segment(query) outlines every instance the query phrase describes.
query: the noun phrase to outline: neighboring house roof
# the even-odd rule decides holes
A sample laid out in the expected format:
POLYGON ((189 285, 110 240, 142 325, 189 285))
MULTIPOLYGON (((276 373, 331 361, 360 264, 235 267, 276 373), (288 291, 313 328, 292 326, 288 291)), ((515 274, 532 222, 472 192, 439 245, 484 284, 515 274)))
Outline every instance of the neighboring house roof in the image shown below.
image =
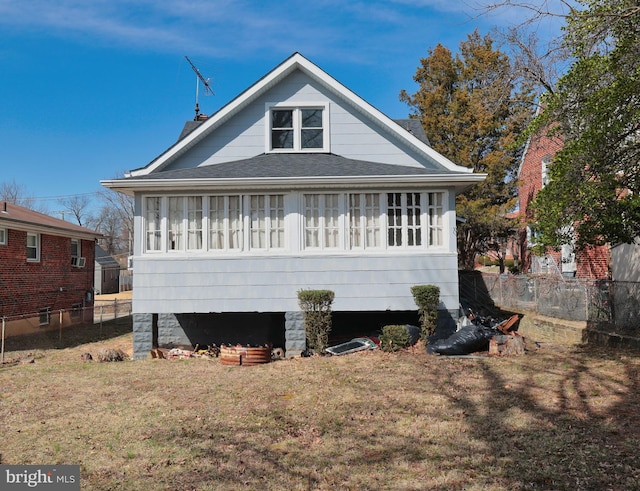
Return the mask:
POLYGON ((95 252, 95 261, 99 263, 103 267, 107 267, 107 268, 111 267, 119 269, 120 265, 116 260, 103 249, 98 245, 96 243, 95 252))
POLYGON ((102 236, 102 234, 84 227, 19 206, 4 201, 0 203, 0 227, 6 227, 19 230, 34 231, 42 232, 52 235, 66 236, 76 238, 92 240, 98 237, 102 236))

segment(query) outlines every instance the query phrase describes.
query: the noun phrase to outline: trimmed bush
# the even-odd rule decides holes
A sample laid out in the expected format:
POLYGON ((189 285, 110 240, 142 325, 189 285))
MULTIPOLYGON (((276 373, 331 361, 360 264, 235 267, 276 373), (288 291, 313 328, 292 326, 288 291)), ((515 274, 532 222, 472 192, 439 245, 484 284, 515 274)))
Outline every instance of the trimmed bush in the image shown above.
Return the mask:
POLYGON ((380 347, 383 351, 392 352, 409 346, 410 335, 407 329, 406 325, 387 325, 383 326, 381 334, 379 338, 380 342, 380 347))
POLYGON ((329 290, 300 290, 298 293, 299 304, 304 314, 304 323, 306 334, 307 348, 321 355, 328 346, 328 337, 332 327, 331 308, 334 298, 334 292, 329 290))
POLYGON ((421 336, 425 341, 434 334, 437 326, 437 319, 438 313, 437 309, 440 301, 440 290, 438 286, 432 285, 418 285, 410 287, 415 302, 419 309, 419 316, 421 324, 421 336))

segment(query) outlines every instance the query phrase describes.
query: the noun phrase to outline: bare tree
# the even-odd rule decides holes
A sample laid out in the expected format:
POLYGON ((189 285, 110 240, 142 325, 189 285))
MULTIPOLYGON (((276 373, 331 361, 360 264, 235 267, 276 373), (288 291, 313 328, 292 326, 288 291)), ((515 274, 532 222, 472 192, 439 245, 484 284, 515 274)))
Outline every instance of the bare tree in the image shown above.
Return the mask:
MULTIPOLYGON (((132 254, 133 246, 134 201, 133 197, 117 192, 106 189, 100 192, 100 196, 104 204, 100 213, 96 229, 102 232, 105 236, 105 249, 111 254, 132 254)), ((122 172, 116 178, 123 177, 124 173, 122 172)))
POLYGON ((67 198, 59 199, 58 202, 62 207, 72 215, 80 226, 85 226, 90 222, 92 217, 90 216, 89 207, 91 205, 91 201, 87 195, 75 195, 67 198))
POLYGON ((33 209, 36 201, 31 197, 28 196, 24 186, 17 183, 14 179, 12 182, 6 182, 0 183, 0 200, 26 208, 33 209))

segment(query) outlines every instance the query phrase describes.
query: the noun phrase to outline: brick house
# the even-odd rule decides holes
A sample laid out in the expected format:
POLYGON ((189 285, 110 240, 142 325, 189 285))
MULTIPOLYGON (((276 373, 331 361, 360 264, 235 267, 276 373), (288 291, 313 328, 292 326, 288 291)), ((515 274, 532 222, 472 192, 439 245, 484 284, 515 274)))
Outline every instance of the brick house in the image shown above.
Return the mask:
POLYGON ((82 307, 93 307, 95 241, 101 234, 92 230, 15 205, 0 201, 0 317, 5 319, 6 336, 36 332, 43 329, 58 328, 62 319, 64 326, 93 319, 92 309, 86 310, 82 307))
POLYGON ((610 245, 588 247, 581 251, 575 251, 573 245, 565 245, 558 251, 549 249, 544 257, 539 257, 532 253, 531 249, 535 242, 535 225, 533 221, 533 213, 530 206, 537 194, 549 181, 548 168, 557 152, 563 148, 563 142, 561 136, 556 134, 551 137, 546 130, 535 135, 529 139, 518 171, 519 186, 518 190, 519 202, 519 214, 521 227, 519 233, 519 249, 518 254, 522 261, 522 272, 560 273, 566 276, 589 279, 610 279, 610 245))

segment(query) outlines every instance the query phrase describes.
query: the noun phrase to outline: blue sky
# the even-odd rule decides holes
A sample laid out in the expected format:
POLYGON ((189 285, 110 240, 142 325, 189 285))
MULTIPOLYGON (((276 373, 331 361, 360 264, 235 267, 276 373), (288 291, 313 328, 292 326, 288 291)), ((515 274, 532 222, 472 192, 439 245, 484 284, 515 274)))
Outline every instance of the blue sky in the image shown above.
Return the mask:
POLYGON ((496 25, 505 26, 519 19, 515 9, 482 17, 471 1, 431 0, 351 1, 337 0, 295 1, 215 0, 0 0, 0 183, 16 183, 51 214, 60 208, 56 198, 97 193, 100 179, 112 179, 125 170, 142 167, 174 143, 185 121, 193 118, 196 93, 196 77, 184 56, 188 56, 209 81, 215 95, 205 97, 201 87, 199 98, 201 111, 210 115, 297 50, 391 118, 407 117, 410 109, 397 98, 402 88, 414 93, 416 86, 412 79, 421 58, 439 42, 455 52, 460 42, 477 27, 482 35, 496 25))

